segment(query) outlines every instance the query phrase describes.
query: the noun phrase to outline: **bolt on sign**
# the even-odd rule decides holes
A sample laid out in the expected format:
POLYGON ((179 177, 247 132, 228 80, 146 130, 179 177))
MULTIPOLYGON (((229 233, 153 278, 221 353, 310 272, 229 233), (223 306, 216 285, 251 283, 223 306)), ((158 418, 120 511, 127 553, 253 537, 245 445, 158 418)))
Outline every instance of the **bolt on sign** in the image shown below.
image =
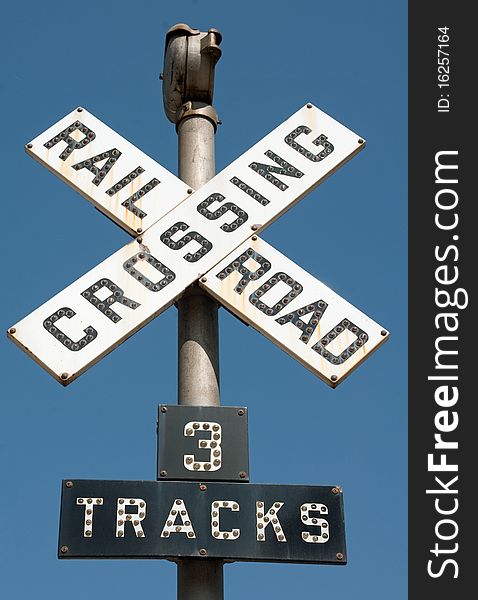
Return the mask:
POLYGON ((232 276, 224 278, 226 285, 219 290, 211 283, 217 274, 209 273, 239 247, 276 219, 364 147, 363 139, 311 104, 307 104, 192 195, 180 181, 80 107, 26 146, 30 153, 84 195, 130 233, 146 230, 142 235, 119 250, 8 330, 9 337, 60 382, 67 385, 177 300, 188 286, 203 276, 207 278, 205 288, 222 303, 252 324, 334 387, 367 356, 388 338, 389 333, 328 290, 328 298, 315 298, 310 303, 327 303, 303 314, 299 311, 313 304, 299 306, 315 286, 319 294, 327 288, 312 278, 308 288, 292 275, 298 267, 288 261, 288 270, 277 271, 280 281, 272 286, 266 262, 255 261, 257 273, 245 261, 238 274, 261 279, 259 289, 250 282, 247 292, 256 294, 244 314, 230 301, 238 291, 224 289, 228 285, 243 285, 232 276), (271 286, 277 290, 289 285, 287 293, 272 306, 264 302, 271 286), (292 327, 300 328, 301 321, 305 326, 304 339, 311 328, 310 347, 287 332, 292 327), (264 309, 268 317, 286 318, 295 324, 263 321, 264 309), (326 325, 335 314, 339 320, 325 333, 326 325))

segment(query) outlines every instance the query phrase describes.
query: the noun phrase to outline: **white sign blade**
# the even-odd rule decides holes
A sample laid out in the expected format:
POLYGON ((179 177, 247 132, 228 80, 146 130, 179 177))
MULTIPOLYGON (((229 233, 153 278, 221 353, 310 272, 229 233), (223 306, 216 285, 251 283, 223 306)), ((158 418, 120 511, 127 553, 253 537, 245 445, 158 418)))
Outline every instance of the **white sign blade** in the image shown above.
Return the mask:
POLYGON ((200 280, 200 285, 222 304, 242 320, 251 325, 328 384, 334 387, 338 384, 389 337, 389 333, 375 322, 260 238, 248 240, 217 265, 200 280))
POLYGON ((226 244, 232 249, 248 237, 252 224, 259 231, 271 223, 357 153, 364 148, 366 142, 362 138, 309 103, 302 108, 242 155, 182 203, 174 212, 173 217, 201 227, 200 231, 204 230, 204 222, 220 220, 221 228, 227 233, 224 237, 223 256, 228 252, 226 244))
POLYGON ((9 329, 8 336, 62 384, 66 386, 91 366, 171 305, 176 298, 197 278, 197 266, 182 260, 182 254, 177 255, 148 232, 143 238, 144 244, 133 241, 115 253, 9 329))
POLYGON ((71 186, 130 234, 135 235, 147 229, 188 196, 188 186, 86 110, 77 108, 26 145, 26 152, 71 186))
POLYGON ((170 305, 188 286, 213 267, 248 238, 253 224, 262 224, 254 229, 262 229, 364 146, 362 139, 311 105, 301 109, 199 190, 190 196, 146 231, 141 240, 127 245, 17 324, 9 336, 61 382, 67 384, 170 305), (304 147, 304 137, 315 142, 309 146, 317 150, 316 154, 304 147), (60 338, 52 316, 62 318, 60 338), (64 316, 57 312, 66 308, 76 313, 64 316), (69 335, 64 323, 69 321, 74 331, 69 335), (112 305, 115 315, 106 313, 108 303, 112 305))

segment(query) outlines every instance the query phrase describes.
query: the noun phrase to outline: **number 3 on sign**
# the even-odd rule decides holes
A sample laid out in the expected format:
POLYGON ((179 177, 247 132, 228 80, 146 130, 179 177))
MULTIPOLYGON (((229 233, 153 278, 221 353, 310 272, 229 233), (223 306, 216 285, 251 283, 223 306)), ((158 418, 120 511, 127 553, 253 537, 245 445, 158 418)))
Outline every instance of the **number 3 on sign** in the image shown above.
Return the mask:
POLYGON ((221 468, 222 458, 221 444, 222 432, 221 426, 218 422, 202 421, 190 421, 184 427, 184 436, 189 437, 194 436, 197 431, 204 431, 210 433, 210 438, 197 440, 199 449, 209 449, 210 456, 208 461, 197 461, 194 455, 184 455, 184 467, 190 471, 217 471, 221 468))

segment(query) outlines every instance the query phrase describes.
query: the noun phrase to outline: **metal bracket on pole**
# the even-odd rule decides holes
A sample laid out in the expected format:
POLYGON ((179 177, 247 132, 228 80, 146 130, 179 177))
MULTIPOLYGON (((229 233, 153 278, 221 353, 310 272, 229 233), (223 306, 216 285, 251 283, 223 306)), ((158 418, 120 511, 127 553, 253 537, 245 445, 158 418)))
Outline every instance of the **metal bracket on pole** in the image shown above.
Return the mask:
POLYGON ((176 117, 176 130, 178 131, 179 124, 182 120, 193 117, 202 117, 210 120, 214 126, 214 131, 216 131, 218 123, 221 123, 219 119, 216 111, 212 105, 205 105, 202 103, 187 101, 177 110, 176 117))

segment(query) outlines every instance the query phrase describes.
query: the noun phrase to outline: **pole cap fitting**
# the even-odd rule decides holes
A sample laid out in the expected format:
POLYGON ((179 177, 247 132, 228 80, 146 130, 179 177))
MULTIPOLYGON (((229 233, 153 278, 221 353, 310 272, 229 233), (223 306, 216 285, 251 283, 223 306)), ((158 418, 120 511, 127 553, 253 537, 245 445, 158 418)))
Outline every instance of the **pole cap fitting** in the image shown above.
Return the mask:
POLYGON ((205 106, 212 105, 214 86, 214 68, 222 53, 219 47, 223 37, 217 29, 209 29, 206 33, 182 23, 173 26, 166 34, 163 73, 162 71, 163 91, 163 102, 166 115, 171 122, 177 123, 177 115, 182 106, 188 102, 198 102, 205 106))

